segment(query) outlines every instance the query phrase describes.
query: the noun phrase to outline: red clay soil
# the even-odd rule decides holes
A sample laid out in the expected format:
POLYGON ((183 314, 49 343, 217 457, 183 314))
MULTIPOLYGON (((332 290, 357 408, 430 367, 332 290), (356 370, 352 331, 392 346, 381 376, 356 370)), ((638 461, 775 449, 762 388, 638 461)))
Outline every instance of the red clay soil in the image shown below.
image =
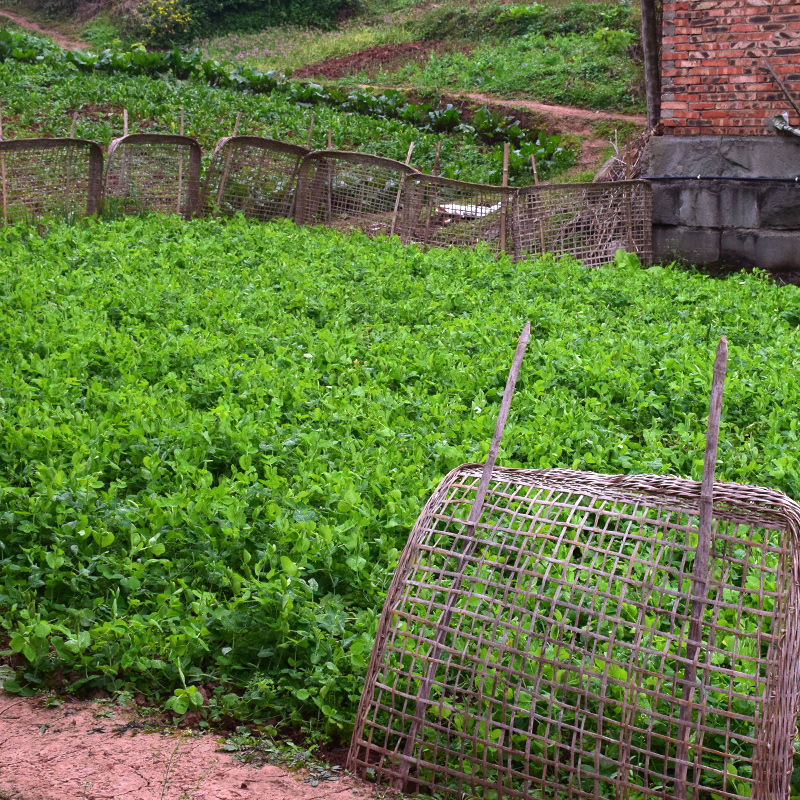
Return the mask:
POLYGON ((50 29, 46 29, 18 14, 0 9, 0 16, 4 17, 10 20, 20 27, 37 34, 48 36, 61 48, 69 50, 83 50, 89 47, 88 43, 73 40, 56 31, 50 29))
POLYGON ((220 738, 213 733, 173 732, 142 732, 141 721, 130 709, 112 705, 69 700, 54 708, 44 707, 39 699, 17 697, 0 692, 0 800, 210 800, 363 800, 374 795, 374 787, 344 775, 336 780, 317 780, 317 786, 311 784, 308 773, 288 771, 275 765, 249 766, 220 751, 220 738))
POLYGON ((330 58, 293 71, 292 78, 305 78, 316 77, 334 79, 358 74, 363 72, 372 77, 382 70, 393 71, 407 63, 414 62, 419 63, 425 61, 433 52, 452 52, 457 49, 468 53, 470 48, 439 41, 414 41, 372 47, 341 57, 330 58))

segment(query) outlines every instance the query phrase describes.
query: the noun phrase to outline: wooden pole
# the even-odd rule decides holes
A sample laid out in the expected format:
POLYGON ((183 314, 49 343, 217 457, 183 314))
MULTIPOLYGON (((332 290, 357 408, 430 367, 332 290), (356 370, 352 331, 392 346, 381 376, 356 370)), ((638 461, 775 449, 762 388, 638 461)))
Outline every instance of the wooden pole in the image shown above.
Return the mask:
MULTIPOLYGON (((179 151, 178 176, 177 210, 178 215, 181 213, 181 202, 183 189, 182 185, 183 179, 182 173, 183 159, 183 153, 179 151)), ((184 108, 181 106, 179 114, 179 135, 183 136, 184 132, 184 108)))
POLYGON ((719 341, 714 363, 703 471, 700 494, 698 526, 698 540, 692 574, 692 593, 689 632, 687 641, 680 716, 675 761, 675 775, 673 792, 677 800, 685 800, 687 793, 686 779, 687 775, 689 744, 692 722, 692 698, 695 690, 699 659, 702 653, 702 626, 707 597, 713 510, 713 488, 720 424, 722 399, 728 352, 726 336, 719 341))
MULTIPOLYGON (((67 151, 65 185, 65 216, 68 216, 70 205, 71 184, 72 150, 72 146, 70 146, 67 151)), ((74 136, 78 115, 75 111, 73 115, 69 133, 69 138, 73 140, 74 136)))
POLYGON ((123 110, 123 136, 128 136, 128 111, 125 107, 123 110))
MULTIPOLYGON (((0 152, 0 182, 2 185, 2 205, 3 223, 7 225, 8 219, 7 196, 7 186, 6 171, 5 156, 4 152, 0 152)), ((2 116, 0 113, 0 142, 3 142, 3 135, 2 116)))
MULTIPOLYGON (((401 179, 396 198, 393 213, 390 231, 390 236, 394 234, 396 226, 397 217, 402 193, 405 181, 405 174, 401 179)), ((412 153, 416 143, 412 141, 409 146, 405 162, 406 166, 410 165, 412 153)))
MULTIPOLYGON (((225 157, 225 162, 218 189, 216 202, 218 207, 220 205, 228 180, 230 168, 231 154, 230 150, 227 150, 225 157)), ((241 111, 238 111, 236 116, 233 130, 231 138, 236 137, 237 135, 241 117, 241 111)))
MULTIPOLYGON (((332 179, 333 175, 332 170, 329 170, 327 185, 327 202, 326 215, 327 223, 330 225, 332 221, 332 179)), ((327 149, 332 150, 332 129, 329 127, 327 137, 327 149)))
MULTIPOLYGON (((506 212, 506 193, 504 190, 501 196, 500 221, 500 248, 501 252, 506 252, 507 225, 506 212)), ((503 190, 508 187, 509 157, 510 149, 510 145, 508 141, 504 142, 503 156, 502 183, 503 190)))
MULTIPOLYGON (((543 254, 546 252, 543 222, 540 214, 538 219, 538 223, 540 239, 541 253, 543 254)), ((531 152, 531 161, 534 180, 534 184, 538 185, 539 181, 538 172, 536 163, 535 154, 531 152)))
POLYGON ((526 322, 519 339, 501 403, 492 440, 476 494, 464 530, 464 539, 469 542, 459 560, 456 575, 451 583, 429 655, 427 672, 418 692, 414 717, 409 728, 401 757, 402 761, 394 786, 401 791, 405 789, 418 733, 421 727, 427 710, 430 694, 454 609, 459 597, 459 591, 470 556, 479 543, 474 534, 483 512, 483 507, 498 453, 523 358, 530 336, 530 322, 526 322))
MULTIPOLYGON (((127 162, 127 145, 123 145, 121 156, 120 181, 120 189, 123 194, 127 194, 128 189, 127 162)), ((123 108, 123 137, 128 136, 128 112, 127 108, 123 108)))
POLYGON ((636 253, 633 231, 632 191, 630 184, 631 178, 631 167, 629 157, 627 154, 624 159, 626 185, 624 191, 625 195, 626 217, 628 244, 629 253, 636 253))
MULTIPOLYGON (((434 205, 433 199, 434 195, 429 190, 426 208, 426 219, 425 223, 426 243, 428 240, 429 232, 433 213, 434 205)), ((433 165, 431 173, 432 177, 437 177, 440 169, 440 162, 442 143, 441 138, 437 143, 433 165)))

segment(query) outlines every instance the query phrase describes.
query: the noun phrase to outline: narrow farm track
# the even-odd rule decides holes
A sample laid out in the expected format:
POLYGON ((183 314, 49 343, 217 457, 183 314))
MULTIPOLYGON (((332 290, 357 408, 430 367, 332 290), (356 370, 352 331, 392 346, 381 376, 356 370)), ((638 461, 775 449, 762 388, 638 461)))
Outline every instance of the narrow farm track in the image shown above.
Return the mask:
POLYGON ((68 50, 80 50, 89 48, 88 43, 83 42, 71 39, 56 31, 51 29, 44 28, 21 15, 16 13, 0 9, 0 16, 5 17, 20 27, 34 33, 50 37, 58 46, 68 50))
POLYGON ((57 707, 47 708, 37 698, 21 698, 0 692, 0 799, 5 800, 62 800, 69 797, 90 800, 115 800, 121 797, 136 800, 202 800, 207 797, 216 800, 362 800, 375 795, 375 788, 346 775, 334 780, 272 765, 249 766, 220 751, 220 737, 212 733, 174 732, 147 732, 146 719, 139 719, 130 709, 106 704, 67 700, 57 707))

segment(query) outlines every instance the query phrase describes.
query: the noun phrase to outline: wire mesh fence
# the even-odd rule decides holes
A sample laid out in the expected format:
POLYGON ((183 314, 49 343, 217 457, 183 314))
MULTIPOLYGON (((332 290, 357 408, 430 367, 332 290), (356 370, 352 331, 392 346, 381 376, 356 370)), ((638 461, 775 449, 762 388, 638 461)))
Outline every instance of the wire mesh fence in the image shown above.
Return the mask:
POLYGON ((99 208, 102 185, 103 159, 100 145, 87 140, 67 138, 63 139, 25 139, 0 142, 0 223, 8 223, 48 216, 71 219, 78 215, 95 213, 99 208))
POLYGON ((590 266, 598 266, 613 261, 616 250, 621 248, 638 255, 643 263, 652 262, 652 194, 650 184, 645 181, 623 181, 607 183, 584 183, 532 186, 519 189, 516 195, 514 212, 515 254, 516 259, 530 258, 549 252, 559 255, 568 254, 590 266))
POLYGON ((304 147, 258 136, 233 136, 219 140, 212 156, 204 187, 201 205, 206 213, 229 215, 238 212, 249 218, 265 221, 276 218, 293 218, 296 184, 302 160, 310 151, 304 147))
POLYGON ((189 219, 198 211, 201 158, 200 146, 193 138, 177 135, 147 134, 130 134, 111 141, 108 151, 104 189, 104 204, 114 212, 133 214, 149 211, 180 214, 189 219))
POLYGON ((711 546, 705 604, 700 613, 700 647, 689 641, 693 565, 697 546, 700 483, 658 476, 606 476, 562 470, 494 470, 481 520, 471 535, 466 524, 483 468, 467 464, 446 477, 426 504, 400 560, 379 625, 349 755, 351 770, 407 791, 422 790, 449 797, 585 799, 620 798, 788 800, 798 705, 800 622, 798 615, 800 506, 776 491, 732 484, 715 483, 711 546))
POLYGON ((403 240, 428 245, 445 246, 473 246, 485 241, 497 253, 509 250, 512 236, 510 211, 515 189, 462 182, 450 179, 419 174, 407 178, 405 182, 403 212, 398 219, 397 232, 403 240))
POLYGON ((393 232, 395 218, 402 209, 404 177, 419 174, 415 168, 394 160, 377 156, 342 151, 326 150, 310 153, 302 164, 298 182, 295 221, 299 224, 324 224, 341 229, 357 228, 371 235, 393 232))

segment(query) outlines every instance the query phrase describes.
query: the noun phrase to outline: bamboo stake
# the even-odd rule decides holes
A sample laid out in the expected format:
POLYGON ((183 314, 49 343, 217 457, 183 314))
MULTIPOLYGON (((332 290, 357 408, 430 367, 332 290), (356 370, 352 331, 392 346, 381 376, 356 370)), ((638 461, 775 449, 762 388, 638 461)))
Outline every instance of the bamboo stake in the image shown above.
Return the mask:
MULTIPOLYGON (((390 230, 390 236, 394 235, 401 197, 405 181, 405 174, 401 179, 395 202, 390 230)), ((416 143, 412 141, 409 146, 405 162, 406 166, 410 165, 412 153, 416 143)))
POLYGON ((629 158, 627 155, 624 160, 625 170, 625 179, 627 184, 624 190, 626 203, 626 218, 628 242, 628 248, 630 253, 635 253, 636 249, 634 241, 633 228, 633 223, 632 200, 630 183, 631 179, 631 167, 629 158))
MULTIPOLYGON (((218 190, 216 203, 219 207, 226 187, 230 169, 231 153, 230 151, 226 152, 225 163, 218 190)), ((236 116, 233 130, 231 138, 236 137, 238 130, 241 117, 241 111, 238 111, 236 116)))
MULTIPOLYGON (((0 152, 0 182, 2 185, 2 211, 4 224, 7 224, 8 220, 7 197, 7 190, 6 169, 5 156, 4 152, 0 152)), ((0 142, 3 142, 3 135, 2 116, 0 113, 0 142)))
MULTIPOLYGON (((333 176, 332 169, 329 169, 327 184, 327 204, 326 215, 327 223, 330 225, 332 221, 332 178, 333 176)), ((327 149, 332 150, 332 129, 329 127, 327 138, 327 149)))
POLYGON ((310 149, 312 142, 312 136, 314 128, 315 115, 312 111, 309 127, 306 146, 310 149))
MULTIPOLYGON (((178 176, 177 210, 178 215, 181 213, 181 201, 183 189, 182 187, 183 177, 182 173, 183 169, 183 153, 179 151, 178 176)), ((183 136, 184 132, 184 108, 181 106, 179 114, 179 135, 183 136)))
MULTIPOLYGON (((500 221, 500 249, 502 253, 506 251, 507 224, 506 215, 506 193, 504 190, 501 196, 500 221)), ((510 149, 510 145, 507 140, 504 144, 503 156, 502 185, 503 189, 508 188, 509 155, 510 149)))
MULTIPOLYGON (((71 172, 73 151, 71 145, 67 151, 66 168, 64 205, 65 216, 68 216, 69 211, 71 187, 71 172)), ((75 131, 78 115, 75 111, 73 115, 68 138, 73 139, 75 131)))
POLYGON ((415 712, 404 746, 399 774, 395 780, 395 787, 402 791, 406 786, 416 740, 429 703, 429 698, 446 637, 449 624, 458 599, 459 590, 471 555, 479 542, 475 537, 475 530, 483 512, 483 508, 506 422, 523 358, 530 336, 530 322, 526 322, 521 333, 507 381, 491 443, 478 488, 464 530, 464 539, 470 541, 459 560, 457 573, 450 587, 429 655, 429 665, 417 697, 415 712))
MULTIPOLYGON (((433 195, 429 190, 428 195, 425 229, 426 235, 425 240, 429 241, 428 237, 434 208, 433 195)), ((440 169, 440 160, 442 143, 440 138, 437 143, 433 165, 431 173, 432 177, 437 177, 440 169)))
MULTIPOLYGON (((541 253, 543 254, 546 252, 544 231, 541 213, 538 219, 538 223, 540 238, 541 253)), ((531 152, 531 161, 534 179, 534 184, 538 185, 539 181, 538 172, 536 163, 535 154, 531 152)))
POLYGON ((689 742, 692 720, 692 702, 702 644, 702 622, 707 599, 713 508, 713 487, 720 423, 722 398, 728 353, 726 336, 719 341, 714 363, 703 471, 701 486, 698 525, 698 541, 692 574, 692 594, 689 631, 686 647, 686 654, 675 764, 674 794, 677 800, 685 800, 687 796, 687 781, 689 742))
MULTIPOLYGON (((120 188, 123 193, 127 193, 128 182, 127 171, 127 145, 123 145, 121 156, 120 181, 120 188)), ((127 108, 123 108, 123 137, 128 136, 128 112, 127 108)))

